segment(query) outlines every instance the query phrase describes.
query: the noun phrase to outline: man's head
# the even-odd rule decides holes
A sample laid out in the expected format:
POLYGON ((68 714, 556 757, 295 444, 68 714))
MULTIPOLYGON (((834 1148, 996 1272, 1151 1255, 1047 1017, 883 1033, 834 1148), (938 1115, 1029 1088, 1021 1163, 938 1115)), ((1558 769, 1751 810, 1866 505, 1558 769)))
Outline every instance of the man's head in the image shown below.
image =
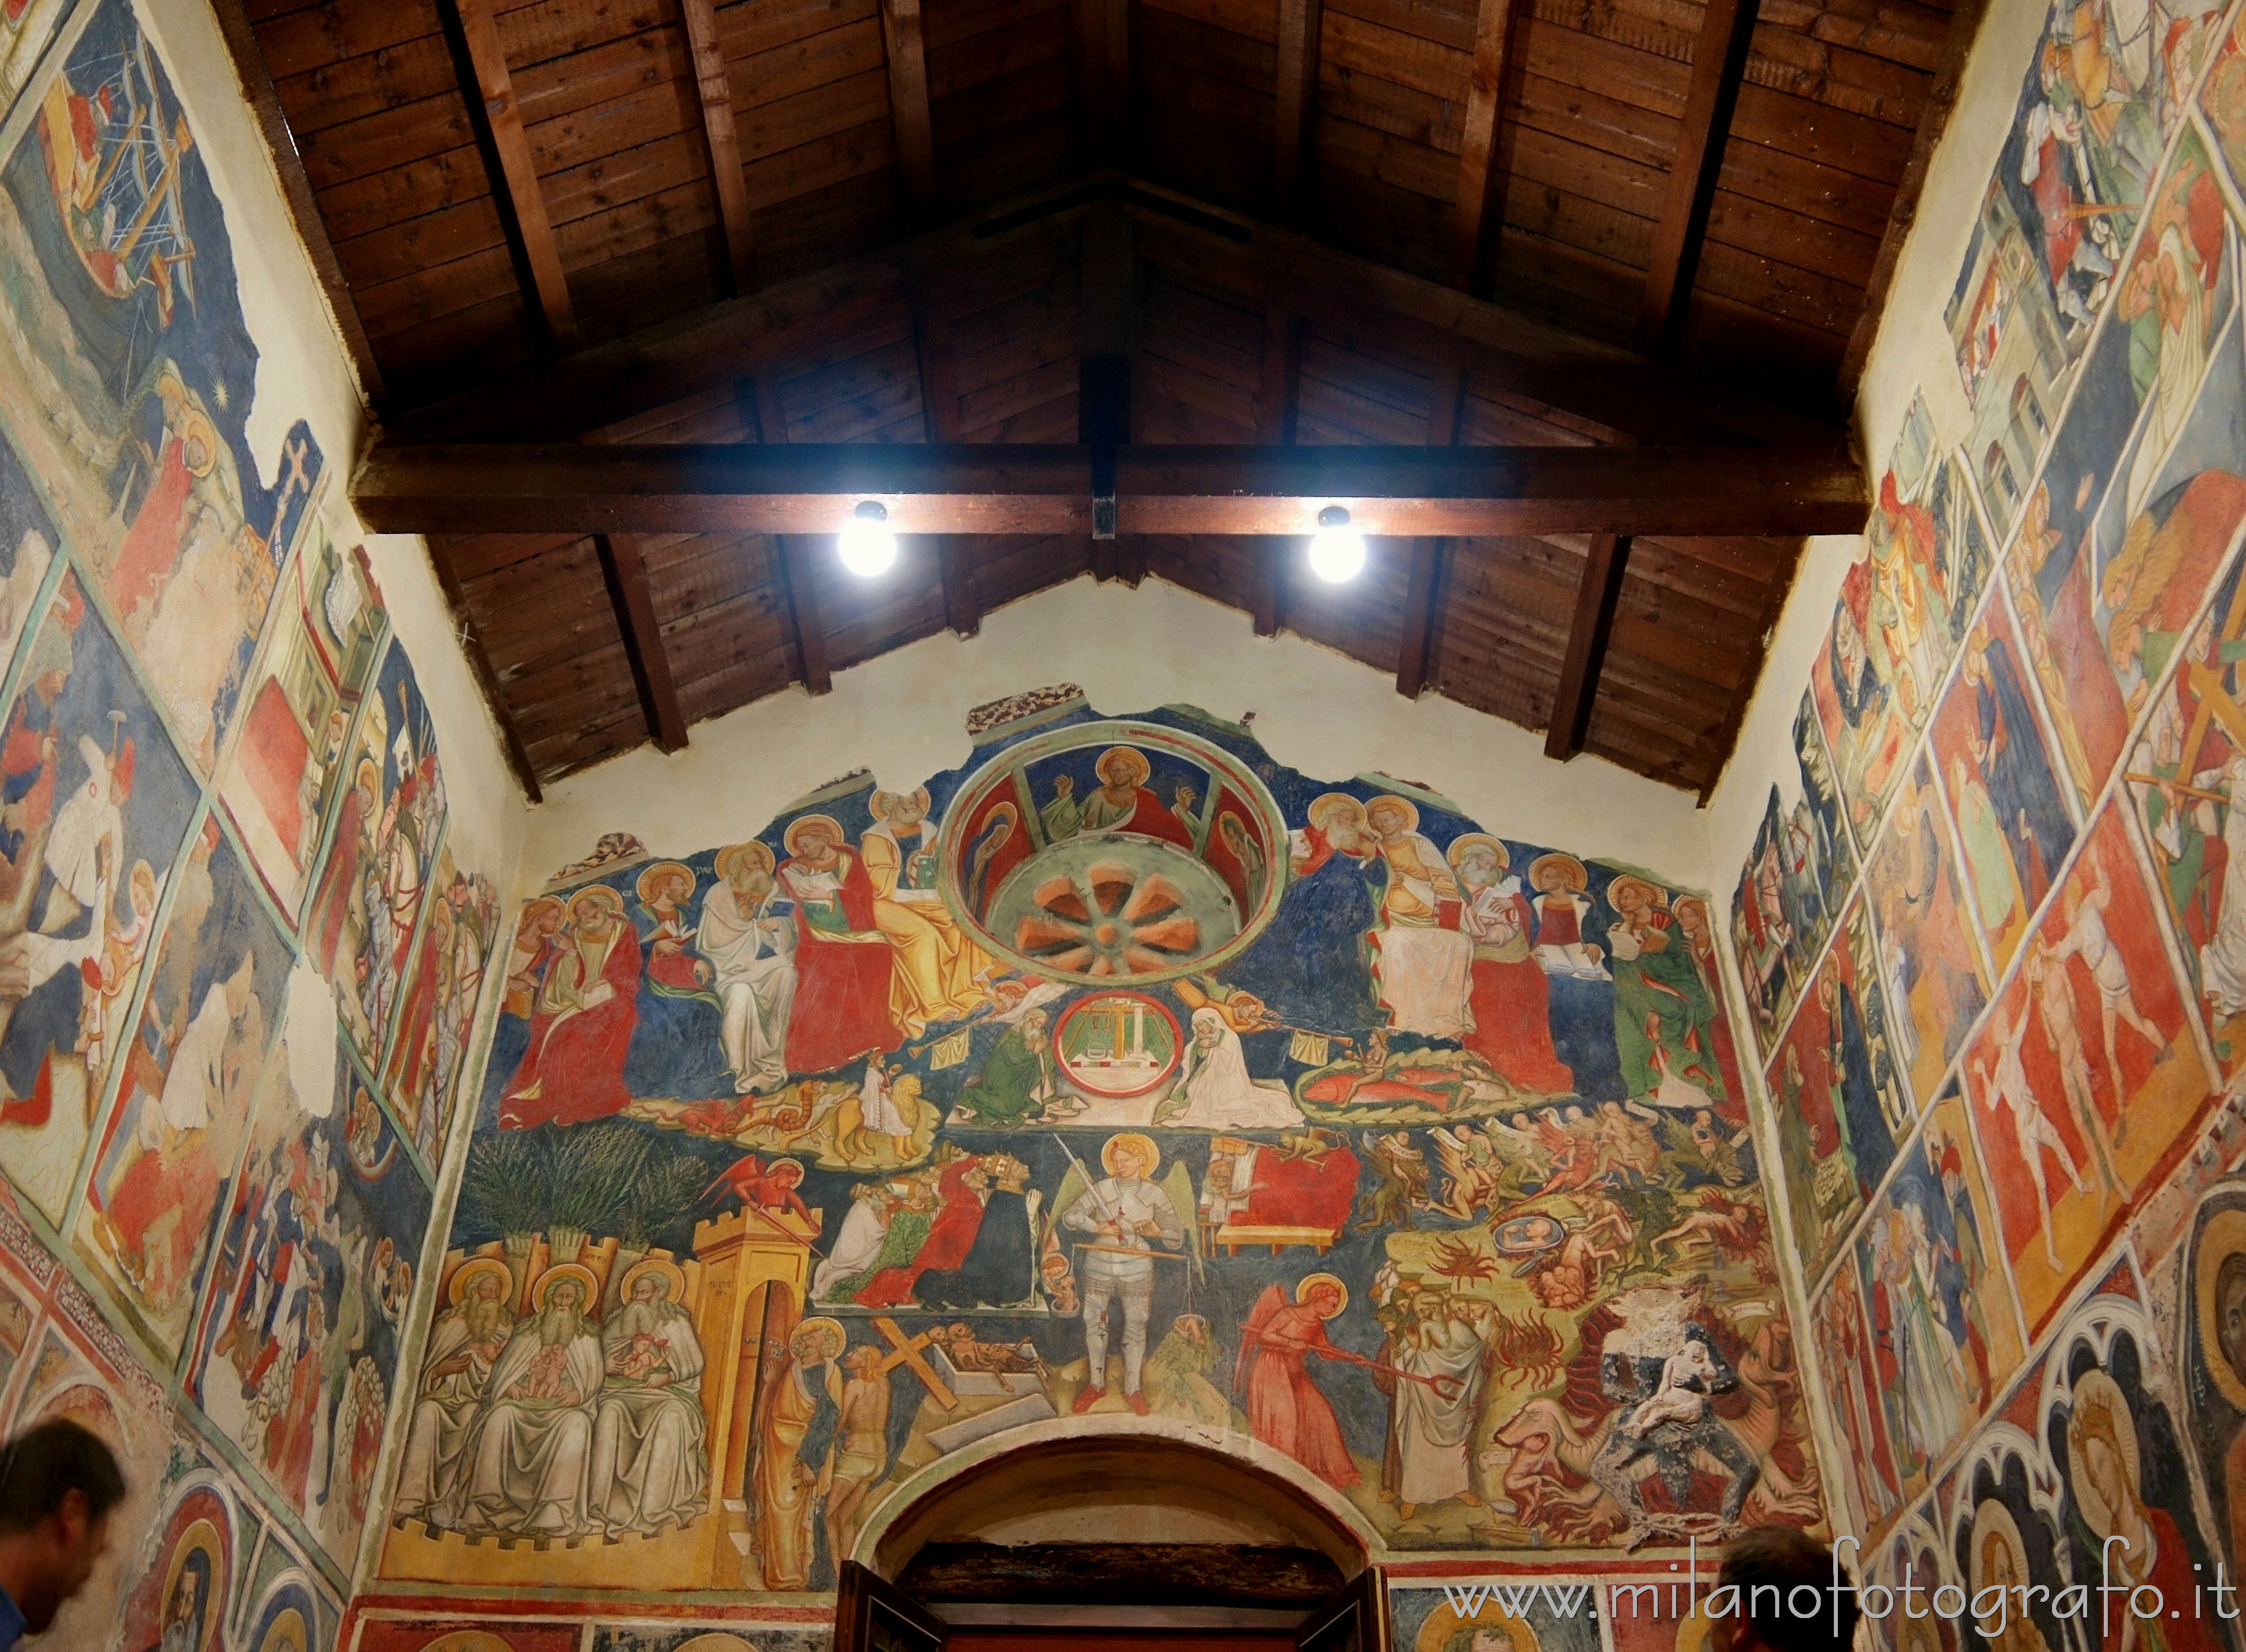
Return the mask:
POLYGON ((1796 1527, 1763 1526, 1746 1530, 1726 1547, 1719 1573, 1719 1589, 1735 1588, 1736 1599, 1727 1596, 1719 1603, 1731 1607, 1728 1615, 1710 1615, 1709 1652, 1801 1652, 1853 1644, 1859 1613, 1852 1577, 1845 1567, 1838 1567, 1832 1550, 1796 1527), (1843 1594, 1830 1593, 1836 1578, 1843 1594))
POLYGON ((64 1604, 84 1587, 107 1546, 109 1517, 126 1495, 123 1476, 110 1449, 85 1427, 66 1419, 54 1419, 27 1429, 0 1451, 0 1581, 24 1615, 28 1631, 35 1635, 45 1632, 64 1604))

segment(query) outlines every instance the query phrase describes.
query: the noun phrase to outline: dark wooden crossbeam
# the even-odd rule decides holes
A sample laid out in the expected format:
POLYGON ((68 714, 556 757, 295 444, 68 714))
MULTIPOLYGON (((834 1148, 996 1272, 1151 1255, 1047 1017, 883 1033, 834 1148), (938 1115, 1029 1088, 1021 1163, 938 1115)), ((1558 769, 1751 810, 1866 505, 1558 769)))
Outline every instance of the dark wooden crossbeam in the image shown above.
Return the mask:
POLYGON ((491 659, 454 562, 451 545, 441 536, 432 536, 429 542, 430 557, 449 609, 460 645, 497 725, 507 759, 530 803, 542 801, 541 787, 512 710, 500 689, 491 659))
MULTIPOLYGON (((801 680, 808 694, 820 697, 832 690, 832 678, 827 659, 824 624, 806 547, 792 535, 775 534, 772 541, 783 576, 801 680)), ((771 379, 759 378, 750 381, 764 452, 786 453, 800 451, 789 448, 787 423, 780 390, 771 379)))
MULTIPOLYGON (((1408 537, 1602 532, 1686 535, 1838 534, 1861 531, 1868 508, 1861 472, 1845 459, 1763 449, 1596 447, 1132 446, 1116 452, 1117 532, 1163 534, 1307 535, 1323 506, 1342 504, 1365 534, 1408 537)), ((351 491, 360 518, 374 532, 832 533, 861 500, 881 500, 900 534, 1088 534, 1092 519, 1092 450, 1076 445, 412 445, 383 438, 361 460, 351 491)))
POLYGON ((1681 335, 1734 106, 1744 74, 1758 8, 1757 0, 1708 0, 1694 48, 1692 71, 1662 214, 1657 223, 1637 331, 1639 347, 1659 358, 1673 354, 1681 335))
POLYGON ((555 343, 565 344, 574 339, 575 330, 572 299, 489 0, 443 0, 456 54, 461 60, 463 88, 490 176, 491 189, 525 282, 527 297, 555 343))
POLYGON ((755 253, 745 178, 734 119, 730 84, 711 0, 678 0, 680 15, 685 31, 695 71, 697 98, 720 222, 727 245, 729 274, 734 295, 745 295, 755 287, 755 253))

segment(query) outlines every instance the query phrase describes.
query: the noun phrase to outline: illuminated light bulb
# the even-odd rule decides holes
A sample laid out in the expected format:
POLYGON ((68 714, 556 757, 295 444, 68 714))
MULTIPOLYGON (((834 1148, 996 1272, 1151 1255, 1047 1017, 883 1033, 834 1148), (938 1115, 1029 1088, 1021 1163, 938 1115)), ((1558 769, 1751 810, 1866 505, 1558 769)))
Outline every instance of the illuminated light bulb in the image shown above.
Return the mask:
POLYGON ((1353 580, 1364 568, 1367 554, 1364 534, 1351 526, 1350 512, 1339 506, 1329 506, 1319 511, 1317 529, 1310 540, 1309 561, 1311 570, 1324 581, 1338 584, 1353 580))
POLYGON ((838 533, 838 554, 845 568, 858 576, 870 578, 884 574, 894 565, 897 555, 896 536, 888 525, 888 511, 880 501, 868 500, 861 502, 838 533))

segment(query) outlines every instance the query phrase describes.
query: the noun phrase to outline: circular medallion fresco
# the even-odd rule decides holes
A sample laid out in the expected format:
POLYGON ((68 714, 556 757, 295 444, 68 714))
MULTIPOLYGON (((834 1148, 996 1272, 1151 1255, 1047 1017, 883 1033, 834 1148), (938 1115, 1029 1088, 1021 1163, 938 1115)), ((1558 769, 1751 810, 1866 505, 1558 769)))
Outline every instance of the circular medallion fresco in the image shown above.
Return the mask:
POLYGON ((1141 1096, 1161 1085, 1175 1071, 1181 1057, 1182 1034, 1175 1016, 1160 1001, 1140 992, 1099 993, 1075 1002, 1062 1016, 1053 1035, 1055 1053, 1070 1082, 1079 1088, 1099 1098, 1120 1099, 1141 1096))
POLYGON ((1276 914, 1287 866, 1287 833, 1276 803, 1245 762, 1211 743, 1159 724, 1113 720, 1058 727, 999 751, 970 778, 947 812, 938 845, 938 885, 948 904, 989 951, 1025 970, 1058 981, 1100 985, 1158 982, 1213 968, 1242 951, 1276 914))

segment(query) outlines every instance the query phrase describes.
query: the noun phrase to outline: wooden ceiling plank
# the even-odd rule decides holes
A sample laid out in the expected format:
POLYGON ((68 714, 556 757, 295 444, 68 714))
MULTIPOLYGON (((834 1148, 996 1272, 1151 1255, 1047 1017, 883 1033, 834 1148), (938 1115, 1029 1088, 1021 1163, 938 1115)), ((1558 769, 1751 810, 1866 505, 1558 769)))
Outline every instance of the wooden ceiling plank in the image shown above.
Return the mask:
MULTIPOLYGON (((1324 502, 1344 505, 1367 533, 1395 536, 1610 532, 1671 535, 1860 533, 1868 511, 1861 472, 1844 459, 1749 448, 1274 446, 1122 446, 1117 455, 1118 532, 1261 535, 1307 534, 1324 502)), ((827 532, 851 501, 879 497, 900 534, 1089 532, 1092 507, 1090 456, 1080 446, 918 444, 440 445, 381 438, 361 461, 351 490, 362 520, 375 532, 827 532)))
POLYGON ((1547 755, 1563 763, 1581 751, 1588 729, 1596 683, 1606 650, 1628 555, 1628 536, 1602 533, 1593 538, 1559 679, 1546 742, 1547 755))
POLYGON ((1431 665, 1439 653, 1440 593, 1446 540, 1438 537, 1424 536, 1412 540, 1412 561, 1405 597, 1396 676, 1397 691, 1407 699, 1417 699, 1429 683, 1431 665))
POLYGON ((471 116, 485 151, 493 197, 501 201, 513 247, 526 278, 523 283, 549 338, 559 345, 575 338, 575 322, 568 282, 540 187, 528 139, 493 20, 491 0, 441 0, 463 66, 471 116))
POLYGON ((1693 67, 1665 198, 1656 230, 1637 335, 1641 347, 1658 359, 1673 356, 1682 335, 1690 295, 1755 25, 1759 0, 1708 0, 1693 50, 1693 67))
POLYGON ((1450 284, 1463 290, 1474 290, 1487 224, 1487 210, 1499 165, 1499 135, 1511 16, 1511 0, 1480 0, 1477 18, 1475 44, 1460 154, 1450 255, 1450 284))
POLYGON ((924 222, 932 219, 939 207, 922 12, 921 0, 881 0, 881 13, 898 161, 915 215, 924 222))
POLYGON ((736 296, 745 295, 755 287, 755 245, 745 177, 735 127, 731 86, 711 0, 678 0, 681 19, 686 32, 692 58, 700 120, 720 221, 725 239, 732 290, 736 296))
POLYGON ((1306 188, 1316 146, 1317 99, 1323 29, 1322 0, 1278 0, 1278 16, 1271 199, 1274 215, 1283 224, 1298 224, 1306 207, 1306 188))
MULTIPOLYGON (((1257 438, 1260 444, 1284 446, 1294 443, 1303 330, 1294 313, 1283 303, 1268 303, 1265 308, 1257 438)), ((1275 636, 1280 629, 1284 596, 1283 544, 1266 538, 1258 541, 1255 548, 1252 609, 1255 631, 1257 636, 1275 636)))
POLYGON ((688 743, 687 730, 652 600, 638 542, 633 534, 616 534, 596 537, 610 599, 617 611, 627 658, 649 727, 658 747, 668 753, 683 749, 688 743))

